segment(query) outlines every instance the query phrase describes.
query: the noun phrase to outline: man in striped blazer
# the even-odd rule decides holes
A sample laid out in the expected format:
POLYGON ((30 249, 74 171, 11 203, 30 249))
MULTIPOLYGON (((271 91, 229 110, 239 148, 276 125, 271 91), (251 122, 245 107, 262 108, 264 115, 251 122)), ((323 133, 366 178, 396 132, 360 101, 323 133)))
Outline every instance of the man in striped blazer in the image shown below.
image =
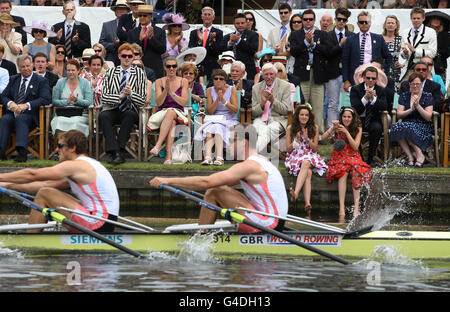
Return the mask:
POLYGON ((112 68, 108 70, 104 77, 103 84, 103 89, 101 97, 102 111, 99 116, 99 126, 105 137, 105 150, 109 155, 110 159, 107 161, 112 164, 119 164, 125 161, 123 154, 127 142, 129 138, 131 129, 133 125, 138 123, 139 119, 139 111, 145 104, 147 93, 147 80, 145 72, 140 68, 131 66, 134 56, 134 49, 129 43, 123 43, 118 50, 120 65, 112 68), (120 129, 116 139, 113 125, 120 125, 120 129))

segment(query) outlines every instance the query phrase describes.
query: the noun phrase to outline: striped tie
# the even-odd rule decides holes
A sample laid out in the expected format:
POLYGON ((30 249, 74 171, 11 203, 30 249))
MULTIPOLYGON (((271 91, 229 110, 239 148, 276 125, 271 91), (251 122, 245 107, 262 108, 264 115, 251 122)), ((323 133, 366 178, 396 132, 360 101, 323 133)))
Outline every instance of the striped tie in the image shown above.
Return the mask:
POLYGON ((285 35, 287 30, 286 26, 283 25, 281 28, 280 40, 282 40, 284 35, 285 35))
POLYGON ((66 54, 68 58, 70 58, 72 57, 71 44, 71 33, 72 33, 71 29, 71 25, 68 25, 67 28, 66 37, 65 35, 65 40, 66 54))
MULTIPOLYGON (((124 97, 121 101, 121 103, 119 107, 119 110, 122 112, 126 111, 130 108, 128 104, 128 97, 124 97)), ((126 70, 122 70, 122 77, 120 83, 120 92, 122 92, 123 88, 126 86, 127 82, 127 72, 126 70)))
POLYGON ((27 80, 28 79, 24 78, 22 83, 20 87, 17 99, 17 104, 23 104, 25 100, 25 89, 27 80))
POLYGON ((366 35, 368 34, 363 33, 362 35, 362 39, 360 49, 360 64, 364 64, 364 57, 365 47, 366 35))

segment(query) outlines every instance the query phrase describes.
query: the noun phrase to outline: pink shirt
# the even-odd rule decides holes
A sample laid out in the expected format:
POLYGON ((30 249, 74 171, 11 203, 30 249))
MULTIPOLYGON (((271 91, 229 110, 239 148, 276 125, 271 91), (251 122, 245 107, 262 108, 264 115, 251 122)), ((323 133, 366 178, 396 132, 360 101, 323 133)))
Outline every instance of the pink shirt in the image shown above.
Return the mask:
MULTIPOLYGON (((363 64, 366 64, 371 62, 372 58, 372 52, 371 37, 370 32, 366 32, 366 37, 364 49, 364 59, 363 64)), ((363 34, 361 31, 359 34, 359 41, 361 45, 361 43, 363 38, 363 34)))

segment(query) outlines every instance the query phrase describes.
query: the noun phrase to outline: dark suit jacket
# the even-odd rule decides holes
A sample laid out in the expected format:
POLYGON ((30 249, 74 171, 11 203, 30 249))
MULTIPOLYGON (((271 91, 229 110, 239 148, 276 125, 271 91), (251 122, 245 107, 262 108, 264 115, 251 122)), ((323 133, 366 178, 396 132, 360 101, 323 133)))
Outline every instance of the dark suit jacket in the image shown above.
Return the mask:
POLYGON ((118 38, 117 33, 117 27, 118 23, 117 18, 113 20, 109 21, 103 23, 99 41, 106 49, 106 60, 114 62, 117 66, 119 61, 118 56, 118 48, 114 45, 114 41, 118 38))
POLYGON ((0 67, 4 68, 8 70, 10 76, 16 75, 17 73, 17 69, 16 65, 12 62, 8 60, 4 59, 1 62, 0 67))
MULTIPOLYGON (((316 45, 313 51, 313 64, 312 68, 314 75, 314 79, 315 83, 320 84, 327 82, 328 80, 327 68, 328 60, 327 56, 329 48, 329 37, 326 32, 319 30, 314 30, 314 41, 316 45)), ((309 54, 308 49, 304 42, 305 36, 305 30, 300 30, 298 31, 292 31, 290 39, 291 54, 295 59, 294 70, 293 74, 298 77, 299 77, 302 82, 310 80, 310 73, 307 69, 309 58, 309 54)))
MULTIPOLYGON (((242 79, 242 89, 244 90, 244 94, 241 93, 241 107, 248 108, 246 107, 251 107, 252 99, 252 88, 254 84, 252 80, 244 79, 242 79)), ((228 85, 235 86, 234 82, 232 80, 228 80, 227 83, 228 85)), ((210 79, 211 83, 213 82, 210 79)))
POLYGON ((128 40, 128 36, 129 32, 133 29, 132 23, 133 23, 132 13, 127 13, 129 14, 123 14, 119 19, 118 25, 117 28, 117 36, 120 40, 120 44, 124 43, 125 42, 129 42, 128 40), (121 28, 125 28, 125 32, 123 29, 121 28))
MULTIPOLYGON (((236 59, 244 63, 246 67, 247 77, 248 79, 252 80, 256 74, 256 68, 254 58, 254 54, 258 51, 259 38, 257 33, 253 31, 249 30, 244 30, 241 35, 240 41, 236 48, 236 59)), ((228 43, 230 39, 230 34, 228 34, 223 37, 221 44, 221 52, 226 51, 233 51, 233 46, 228 47, 228 43)))
POLYGON ((49 71, 47 71, 44 77, 45 78, 47 79, 49 83, 50 88, 51 92, 53 88, 56 84, 59 78, 58 75, 55 74, 49 71))
MULTIPOLYGON (((349 37, 344 45, 342 53, 342 69, 343 81, 350 81, 352 85, 356 84, 352 78, 357 67, 361 65, 360 60, 360 49, 359 32, 349 37)), ((385 59, 385 67, 386 75, 389 76, 388 70, 392 67, 393 59, 391 54, 388 49, 387 45, 382 35, 370 33, 371 37, 372 51, 372 60, 378 59, 376 60, 385 59)))
MULTIPOLYGON (((335 30, 334 29, 328 32, 330 45, 328 57, 328 76, 329 80, 335 79, 342 74, 342 53, 343 47, 340 46, 338 40, 335 30)), ((355 33, 350 31, 346 28, 344 32, 346 38, 347 38, 355 33)))
POLYGON ((375 84, 376 97, 377 96, 376 102, 369 105, 364 105, 361 100, 365 93, 365 83, 360 84, 352 87, 350 93, 350 97, 351 105, 356 111, 360 115, 367 111, 369 108, 372 112, 372 117, 371 121, 377 121, 381 123, 381 112, 387 110, 388 106, 387 101, 385 89, 375 84))
MULTIPOLYGON (((441 88, 439 84, 431 80, 427 79, 424 84, 423 91, 431 94, 433 98, 433 110, 439 113, 442 113, 442 107, 444 99, 442 95, 441 88)), ((409 82, 407 81, 403 81, 400 86, 399 94, 410 91, 409 82)))
MULTIPOLYGON (((206 76, 210 78, 212 71, 217 68, 221 68, 217 61, 221 52, 220 47, 223 37, 223 31, 217 28, 212 27, 210 33, 217 33, 214 41, 210 39, 208 34, 208 39, 205 48, 207 52, 205 58, 201 64, 204 68, 206 76)), ((198 40, 197 29, 195 29, 190 32, 189 44, 189 48, 203 46, 203 42, 198 40)))
POLYGON ((20 23, 21 26, 15 27, 15 32, 22 34, 22 44, 24 47, 27 43, 27 34, 23 29, 22 27, 25 26, 25 22, 23 17, 11 15, 12 19, 13 17, 14 22, 20 23))
POLYGON ((164 76, 164 72, 162 60, 161 55, 166 52, 166 33, 160 28, 154 25, 153 24, 154 33, 152 38, 148 40, 145 50, 144 47, 144 43, 139 38, 140 33, 142 25, 139 26, 128 32, 128 39, 130 43, 137 43, 142 47, 144 55, 143 54, 142 60, 145 66, 151 68, 155 73, 157 79, 158 79, 164 76))
MULTIPOLYGON (((30 102, 31 110, 26 110, 22 113, 26 114, 30 114, 34 116, 35 123, 39 125, 39 106, 46 105, 50 104, 52 99, 49 85, 48 80, 38 75, 33 73, 27 89, 25 95, 25 99, 24 103, 30 102)), ((18 74, 11 77, 9 82, 7 86, 1 95, 1 103, 7 104, 10 101, 16 101, 18 96, 19 91, 21 82, 21 74, 18 74)), ((14 113, 8 110, 5 112, 8 114, 12 114, 14 113)), ((24 104, 22 103, 16 103, 19 104, 24 104)))
MULTIPOLYGON (((72 40, 72 49, 71 47, 73 57, 76 58, 81 57, 84 49, 91 48, 91 38, 90 29, 88 25, 82 22, 76 21, 72 30, 71 37, 78 33, 79 39, 75 44, 72 40)), ((66 30, 64 26, 66 22, 61 22, 52 26, 52 30, 57 33, 61 29, 63 29, 62 35, 61 39, 56 38, 58 37, 49 38, 49 42, 55 45, 60 44, 65 45, 65 32, 66 30)))

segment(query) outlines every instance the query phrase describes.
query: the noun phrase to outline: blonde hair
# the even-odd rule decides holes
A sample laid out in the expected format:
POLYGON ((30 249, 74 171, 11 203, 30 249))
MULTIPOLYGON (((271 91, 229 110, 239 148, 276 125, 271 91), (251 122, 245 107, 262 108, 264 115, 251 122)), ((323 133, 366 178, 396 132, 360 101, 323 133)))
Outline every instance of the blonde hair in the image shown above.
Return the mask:
POLYGON ((273 64, 275 65, 274 66, 277 70, 277 72, 281 71, 281 77, 280 79, 287 81, 288 81, 287 72, 285 66, 281 63, 277 62, 273 64))
POLYGON ((104 60, 106 57, 106 50, 104 46, 100 43, 97 43, 93 45, 94 50, 96 46, 97 47, 100 47, 102 50, 102 56, 104 60))
POLYGON ((386 35, 387 33, 386 26, 387 20, 388 18, 392 18, 392 19, 396 20, 396 28, 394 32, 394 36, 398 36, 399 34, 400 26, 400 22, 398 18, 394 15, 388 15, 385 20, 385 21, 383 25, 383 31, 382 35, 386 35))

